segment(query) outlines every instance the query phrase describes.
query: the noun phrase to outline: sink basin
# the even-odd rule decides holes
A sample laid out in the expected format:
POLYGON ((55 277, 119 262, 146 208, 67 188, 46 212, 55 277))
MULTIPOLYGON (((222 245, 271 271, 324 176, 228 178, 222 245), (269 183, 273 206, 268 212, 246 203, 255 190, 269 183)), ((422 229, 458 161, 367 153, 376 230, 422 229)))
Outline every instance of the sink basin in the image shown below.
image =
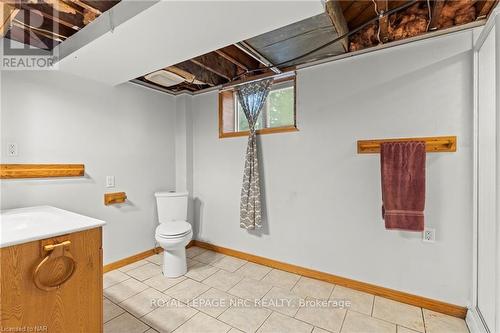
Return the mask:
POLYGON ((0 248, 61 235, 93 228, 101 226, 106 222, 51 206, 37 206, 33 207, 5 210, 0 211, 0 248))

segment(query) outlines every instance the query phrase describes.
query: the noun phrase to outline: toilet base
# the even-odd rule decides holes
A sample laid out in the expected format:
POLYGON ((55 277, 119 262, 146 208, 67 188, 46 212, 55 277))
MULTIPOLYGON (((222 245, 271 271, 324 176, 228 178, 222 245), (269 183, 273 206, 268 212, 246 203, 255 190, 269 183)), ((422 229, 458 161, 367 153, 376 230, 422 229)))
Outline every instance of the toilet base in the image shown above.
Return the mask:
POLYGON ((180 247, 182 248, 176 249, 164 250, 163 255, 163 263, 162 272, 165 277, 171 278, 175 278, 186 274, 187 270, 186 251, 184 247, 180 247))

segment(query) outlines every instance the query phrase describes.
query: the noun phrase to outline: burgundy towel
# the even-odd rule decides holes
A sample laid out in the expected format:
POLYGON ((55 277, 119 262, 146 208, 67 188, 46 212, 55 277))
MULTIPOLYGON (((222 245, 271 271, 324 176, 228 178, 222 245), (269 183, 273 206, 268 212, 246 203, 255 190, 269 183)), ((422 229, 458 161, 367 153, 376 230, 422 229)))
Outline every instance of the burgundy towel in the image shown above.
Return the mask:
POLYGON ((410 142, 392 142, 382 143, 380 153, 381 165, 382 198, 383 204, 382 209, 382 213, 386 229, 399 229, 411 231, 423 231, 424 227, 425 187, 425 169, 426 159, 425 142, 408 141, 410 142))

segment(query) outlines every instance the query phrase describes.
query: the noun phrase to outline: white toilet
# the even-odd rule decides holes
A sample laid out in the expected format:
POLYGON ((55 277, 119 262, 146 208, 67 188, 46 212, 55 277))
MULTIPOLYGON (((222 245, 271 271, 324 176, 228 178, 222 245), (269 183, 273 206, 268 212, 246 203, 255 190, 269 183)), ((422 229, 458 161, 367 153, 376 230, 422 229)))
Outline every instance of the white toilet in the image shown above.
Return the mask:
POLYGON ((159 225, 156 229, 155 236, 156 240, 164 250, 162 271, 164 276, 169 277, 178 277, 187 273, 187 267, 185 246, 190 242, 193 234, 191 224, 186 221, 187 216, 188 192, 156 192, 155 195, 157 203, 159 225))

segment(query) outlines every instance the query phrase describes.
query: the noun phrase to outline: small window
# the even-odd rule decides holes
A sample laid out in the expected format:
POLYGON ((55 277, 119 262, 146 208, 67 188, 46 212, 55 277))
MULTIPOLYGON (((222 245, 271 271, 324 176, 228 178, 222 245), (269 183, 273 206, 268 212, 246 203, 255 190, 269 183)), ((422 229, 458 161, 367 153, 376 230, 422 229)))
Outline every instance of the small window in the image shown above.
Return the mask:
MULTIPOLYGON (((261 111, 258 120, 256 124, 257 134, 263 134, 296 131, 295 84, 295 76, 274 80, 265 105, 261 111)), ((219 93, 219 137, 247 136, 249 128, 248 123, 237 97, 236 91, 232 90, 224 90, 219 93)))

